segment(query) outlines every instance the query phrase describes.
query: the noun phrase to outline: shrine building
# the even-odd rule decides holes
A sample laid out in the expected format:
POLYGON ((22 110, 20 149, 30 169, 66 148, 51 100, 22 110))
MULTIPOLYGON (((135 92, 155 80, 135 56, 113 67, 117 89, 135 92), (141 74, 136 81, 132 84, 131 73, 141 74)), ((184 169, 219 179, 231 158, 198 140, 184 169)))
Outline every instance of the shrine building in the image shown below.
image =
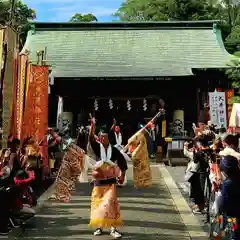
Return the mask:
POLYGON ((71 118, 74 126, 80 121, 86 123, 89 111, 94 113, 99 122, 111 122, 113 117, 124 123, 133 123, 145 118, 150 118, 158 110, 160 98, 165 102, 167 122, 174 122, 173 115, 174 110, 183 110, 185 129, 191 128, 192 122, 197 122, 209 92, 213 91, 215 87, 224 88, 229 88, 224 72, 218 70, 227 68, 229 63, 234 57, 227 52, 224 46, 218 21, 170 22, 125 22, 95 23, 49 23, 39 22, 33 23, 22 52, 29 54, 30 61, 35 63, 39 60, 36 52, 43 51, 46 57, 45 62, 51 66, 51 81, 49 97, 49 125, 54 125, 56 121, 57 104, 58 96, 62 96, 64 100, 64 111, 72 114, 71 118))

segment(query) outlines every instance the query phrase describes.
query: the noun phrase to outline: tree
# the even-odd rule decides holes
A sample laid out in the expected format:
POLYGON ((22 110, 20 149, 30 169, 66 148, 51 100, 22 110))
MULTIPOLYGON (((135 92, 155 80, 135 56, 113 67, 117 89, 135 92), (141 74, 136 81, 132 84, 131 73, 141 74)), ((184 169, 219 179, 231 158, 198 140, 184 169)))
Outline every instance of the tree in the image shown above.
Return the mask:
POLYGON ((0 20, 2 24, 5 24, 10 23, 15 26, 20 26, 29 22, 29 20, 32 20, 36 18, 36 11, 30 8, 20 0, 16 0, 8 1, 0 0, 0 20))
POLYGON ((208 5, 206 0, 170 0, 168 6, 169 4, 169 14, 168 12, 169 17, 178 20, 182 21, 187 20, 195 20, 209 19, 213 18, 211 12, 207 12, 208 5))
POLYGON ((140 21, 138 20, 147 21, 173 20, 200 20, 213 19, 217 13, 219 14, 220 9, 216 6, 208 2, 208 0, 127 0, 122 3, 120 7, 114 15, 118 17, 123 21, 140 21))
POLYGON ((5 25, 6 20, 9 18, 9 6, 6 2, 0 1, 0 23, 3 25, 5 25))
POLYGON ((232 103, 240 103, 240 60, 237 59, 233 60, 229 63, 229 65, 230 68, 227 70, 226 69, 226 74, 227 74, 229 79, 232 80, 232 84, 233 88, 238 89, 237 96, 234 96, 231 100, 232 103))
POLYGON ((122 3, 120 7, 114 15, 120 18, 121 21, 155 21, 168 20, 167 7, 168 9, 168 0, 127 0, 123 2, 122 3))
POLYGON ((223 8, 224 8, 227 15, 227 20, 230 27, 231 28, 239 24, 240 24, 240 2, 235 0, 223 0, 221 1, 223 8))
POLYGON ((20 36, 20 45, 23 45, 26 39, 27 33, 30 28, 29 20, 34 20, 36 17, 36 13, 34 9, 28 8, 28 6, 21 1, 19 0, 6 1, 0 0, 0 23, 3 25, 11 25, 19 32, 20 36))
POLYGON ((76 13, 74 16, 73 15, 69 21, 70 22, 96 22, 98 21, 96 17, 95 15, 94 17, 94 15, 90 13, 88 14, 83 14, 83 15, 80 13, 76 13))
POLYGON ((232 28, 230 33, 226 39, 226 42, 225 43, 227 48, 230 53, 235 53, 235 51, 240 51, 240 25, 237 25, 232 28))

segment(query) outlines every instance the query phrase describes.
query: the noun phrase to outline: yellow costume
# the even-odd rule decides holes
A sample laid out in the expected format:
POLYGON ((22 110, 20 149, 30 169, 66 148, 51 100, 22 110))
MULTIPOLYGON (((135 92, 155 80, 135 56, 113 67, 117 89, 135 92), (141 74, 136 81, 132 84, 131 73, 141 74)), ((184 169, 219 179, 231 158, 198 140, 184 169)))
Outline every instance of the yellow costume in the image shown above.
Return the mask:
POLYGON ((144 187, 148 187, 152 185, 152 179, 150 166, 146 139, 144 135, 144 130, 142 129, 135 134, 128 140, 128 144, 129 148, 133 149, 132 155, 133 169, 133 173, 134 183, 136 187, 140 188, 144 187))
POLYGON ((94 166, 93 172, 93 176, 97 182, 103 181, 107 181, 106 184, 95 184, 92 192, 91 203, 91 209, 90 226, 98 228, 115 227, 122 226, 122 219, 120 213, 120 209, 119 204, 117 199, 117 195, 116 182, 107 182, 112 180, 119 176, 120 172, 119 168, 116 164, 108 163, 101 161, 94 166))

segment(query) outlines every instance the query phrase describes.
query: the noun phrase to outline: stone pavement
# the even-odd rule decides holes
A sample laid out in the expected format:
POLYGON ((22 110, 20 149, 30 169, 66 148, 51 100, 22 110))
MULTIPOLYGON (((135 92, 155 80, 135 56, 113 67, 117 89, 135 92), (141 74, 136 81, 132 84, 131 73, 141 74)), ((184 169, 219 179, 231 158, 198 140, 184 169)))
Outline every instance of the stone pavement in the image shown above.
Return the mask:
MULTIPOLYGON (((182 195, 185 199, 189 206, 190 206, 189 196, 190 194, 190 184, 184 179, 186 168, 186 166, 167 166, 166 168, 180 190, 182 195)), ((204 230, 205 232, 209 232, 209 226, 206 222, 206 216, 204 215, 195 215, 198 219, 201 226, 204 230)))
MULTIPOLYGON (((123 188, 118 189, 119 200, 124 222, 124 226, 121 230, 124 234, 123 239, 140 240, 161 240, 167 239, 170 240, 185 240, 190 239, 189 230, 184 224, 181 215, 185 209, 181 207, 180 212, 175 205, 176 200, 172 199, 170 192, 161 173, 161 169, 156 165, 152 165, 153 185, 151 188, 138 190, 133 188, 132 177, 132 168, 129 166, 128 175, 128 185, 123 188)), ((57 239, 77 239, 86 240, 90 239, 103 240, 111 239, 108 232, 104 235, 100 237, 95 237, 91 234, 93 230, 88 228, 89 217, 90 213, 90 202, 91 186, 88 184, 77 184, 77 189, 70 203, 63 203, 47 201, 33 220, 29 223, 24 231, 19 231, 18 236, 14 239, 57 239)), ((193 232, 195 226, 190 226, 193 232)), ((176 194, 173 198, 178 198, 176 194)))

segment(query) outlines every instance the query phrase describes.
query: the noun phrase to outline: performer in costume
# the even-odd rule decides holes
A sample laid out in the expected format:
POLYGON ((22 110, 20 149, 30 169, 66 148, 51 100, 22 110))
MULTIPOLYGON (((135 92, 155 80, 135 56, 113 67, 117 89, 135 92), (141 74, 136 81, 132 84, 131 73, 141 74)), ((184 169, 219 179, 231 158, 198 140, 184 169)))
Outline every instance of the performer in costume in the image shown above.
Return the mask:
POLYGON ((123 151, 124 149, 122 136, 120 126, 116 125, 116 121, 117 120, 113 119, 113 124, 111 128, 111 136, 112 134, 111 138, 110 143, 119 150, 124 157, 126 161, 131 161, 131 158, 123 151))
MULTIPOLYGON (((122 136, 120 126, 116 125, 116 119, 113 119, 113 124, 111 128, 110 135, 110 142, 113 146, 119 150, 127 162, 130 162, 131 160, 132 159, 128 156, 129 155, 122 150, 124 149, 122 136)), ((118 183, 118 186, 125 186, 127 183, 127 178, 125 177, 123 185, 118 183)))
POLYGON ((108 137, 108 133, 101 133, 101 142, 97 142, 94 136, 95 128, 95 120, 93 117, 90 132, 90 142, 95 153, 98 159, 99 159, 93 168, 93 173, 92 171, 94 187, 92 192, 91 203, 91 211, 90 226, 96 228, 94 235, 98 236, 102 234, 102 228, 110 227, 111 229, 110 235, 114 238, 121 238, 121 233, 118 232, 116 228, 122 225, 122 217, 121 219, 119 204, 117 199, 116 186, 118 180, 122 184, 124 181, 125 173, 127 169, 127 165, 126 161, 121 153, 109 143, 108 137))
POLYGON ((111 128, 111 132, 110 141, 113 146, 118 147, 122 147, 123 142, 122 137, 120 126, 116 125, 116 119, 113 119, 113 124, 111 128))
MULTIPOLYGON (((85 152, 78 146, 74 143, 70 143, 67 147, 67 151, 65 153, 59 170, 57 176, 55 183, 55 189, 54 194, 48 199, 53 200, 60 200, 65 202, 69 202, 77 180, 84 168, 85 160, 85 152)), ((59 136, 51 129, 49 129, 49 133, 52 135, 56 142, 56 143, 60 143, 62 141, 60 136, 59 136)))
POLYGON ((128 140, 128 145, 130 153, 131 151, 133 166, 133 172, 134 184, 136 188, 148 187, 152 185, 152 179, 150 166, 149 161, 149 156, 147 147, 147 143, 145 135, 145 129, 153 127, 151 122, 149 122, 146 127, 141 129, 128 140))

